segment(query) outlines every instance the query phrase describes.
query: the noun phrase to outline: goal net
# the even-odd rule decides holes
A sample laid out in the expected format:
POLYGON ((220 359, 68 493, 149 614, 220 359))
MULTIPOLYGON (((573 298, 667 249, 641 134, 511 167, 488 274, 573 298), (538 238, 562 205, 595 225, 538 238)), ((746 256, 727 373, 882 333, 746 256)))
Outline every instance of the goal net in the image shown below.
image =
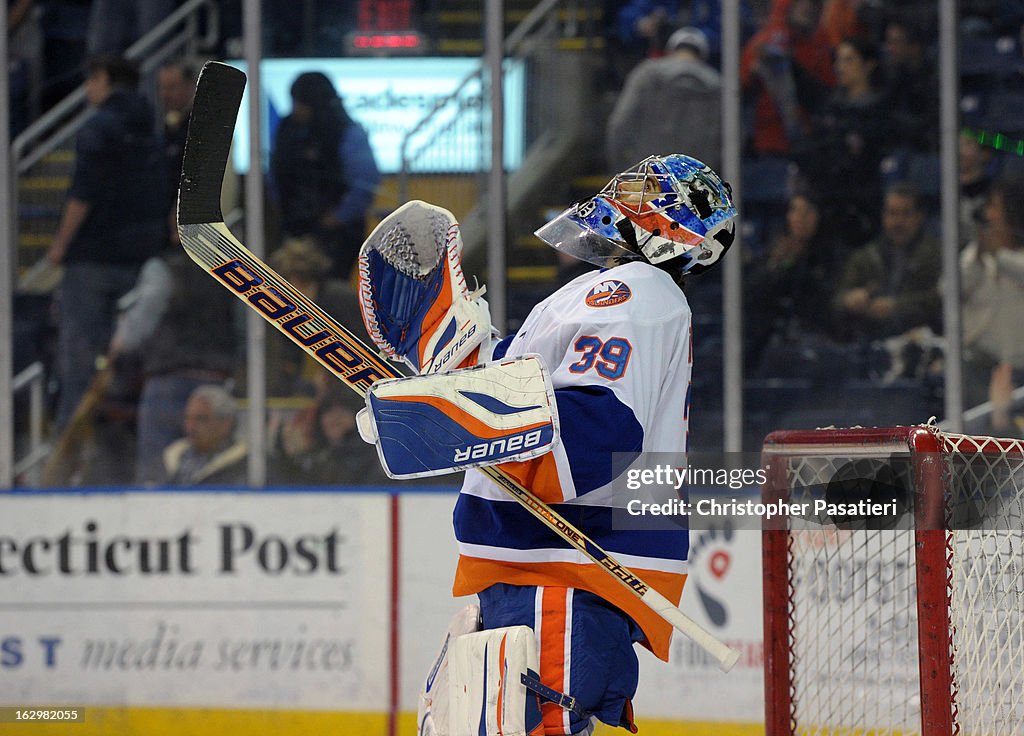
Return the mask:
POLYGON ((766 667, 766 733, 833 736, 919 734, 923 736, 1011 736, 1024 733, 1024 441, 947 434, 933 427, 775 432, 766 439, 762 457, 768 480, 764 488, 765 501, 807 502, 814 499, 896 501, 902 515, 871 520, 836 516, 810 524, 798 519, 764 532, 764 604, 766 667))

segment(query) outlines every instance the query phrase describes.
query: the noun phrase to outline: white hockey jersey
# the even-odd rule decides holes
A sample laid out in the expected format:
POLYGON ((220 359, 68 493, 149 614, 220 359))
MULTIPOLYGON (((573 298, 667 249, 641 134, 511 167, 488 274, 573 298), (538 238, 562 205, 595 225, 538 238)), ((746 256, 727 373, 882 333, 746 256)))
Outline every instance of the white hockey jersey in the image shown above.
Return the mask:
MULTIPOLYGON (((566 285, 534 308, 517 333, 501 343, 494 357, 539 353, 550 368, 558 406, 561 438, 553 452, 532 461, 501 466, 659 592, 678 605, 685 580, 688 543, 687 530, 637 532, 614 529, 611 518, 612 453, 685 452, 692 357, 690 309, 682 292, 665 272, 646 263, 634 262, 608 270, 589 272, 566 285)), ((472 595, 496 583, 574 587, 597 593, 633 617, 645 634, 647 647, 667 661, 672 628, 599 567, 537 521, 480 472, 469 471, 453 515, 460 554, 453 594, 472 595)))

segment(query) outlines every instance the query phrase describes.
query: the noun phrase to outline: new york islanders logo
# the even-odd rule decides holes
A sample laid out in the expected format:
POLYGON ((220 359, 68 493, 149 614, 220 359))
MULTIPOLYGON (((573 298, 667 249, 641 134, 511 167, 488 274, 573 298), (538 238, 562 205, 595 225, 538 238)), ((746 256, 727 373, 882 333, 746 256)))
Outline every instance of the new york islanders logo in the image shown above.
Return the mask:
POLYGON ((623 303, 631 298, 632 292, 626 283, 615 280, 606 280, 594 286, 585 297, 585 303, 591 307, 608 307, 623 303))

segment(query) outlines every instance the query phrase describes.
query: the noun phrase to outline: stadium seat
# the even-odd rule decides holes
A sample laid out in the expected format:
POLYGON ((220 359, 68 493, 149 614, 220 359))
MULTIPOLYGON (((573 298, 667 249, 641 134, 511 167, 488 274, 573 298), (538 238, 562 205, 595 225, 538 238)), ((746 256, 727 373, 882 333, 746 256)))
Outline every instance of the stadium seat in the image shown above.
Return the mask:
POLYGON ((989 101, 988 112, 989 127, 995 132, 1004 133, 1013 133, 1024 132, 1024 92, 1001 90, 992 94, 989 101))

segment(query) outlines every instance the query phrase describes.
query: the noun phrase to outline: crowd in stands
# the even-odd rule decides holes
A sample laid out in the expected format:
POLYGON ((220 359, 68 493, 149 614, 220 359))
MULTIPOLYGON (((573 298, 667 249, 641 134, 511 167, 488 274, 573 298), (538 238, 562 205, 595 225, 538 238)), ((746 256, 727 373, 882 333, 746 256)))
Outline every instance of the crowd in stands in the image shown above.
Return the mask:
MULTIPOLYGON (((745 0, 738 5, 743 37, 740 76, 743 99, 743 241, 744 297, 744 367, 751 386, 790 381, 807 389, 789 407, 830 401, 847 387, 892 389, 866 399, 885 409, 885 396, 911 398, 922 414, 942 412, 942 285, 938 219, 939 165, 937 6, 927 0, 745 0)), ((173 0, 8 3, 13 134, 25 126, 33 110, 18 79, 32 64, 15 38, 43 22, 49 48, 77 52, 94 114, 77 135, 71 186, 47 258, 65 272, 56 294, 55 433, 75 432, 103 355, 114 376, 106 401, 87 418, 95 430, 92 454, 70 482, 179 483, 244 483, 247 450, 239 438, 245 421, 244 309, 184 256, 174 224, 175 197, 197 69, 183 60, 169 61, 156 72, 153 103, 139 91, 137 70, 120 53, 177 4, 173 0), (81 20, 79 35, 62 39, 61 27, 81 20)), ((1024 314, 1024 182, 1017 156, 994 149, 991 132, 1024 138, 1023 119, 998 115, 1006 90, 1024 95, 1024 0, 961 2, 961 43, 988 51, 968 58, 962 74, 964 130, 960 138, 960 249, 967 405, 993 402, 992 431, 1021 434, 1011 410, 1013 388, 1024 384, 1024 342, 1017 337, 1024 314)), ((355 333, 363 332, 351 278, 357 250, 367 231, 367 213, 381 180, 364 128, 350 118, 331 81, 317 71, 298 75, 291 89, 293 108, 277 129, 267 174, 271 265, 355 333)), ((603 4, 608 64, 615 100, 607 121, 604 156, 608 171, 621 170, 653 152, 682 151, 721 167, 721 1, 634 0, 603 4)), ((268 394, 282 402, 270 419, 273 483, 384 483, 372 450, 355 435, 353 399, 323 380, 322 370, 273 331, 266 346, 268 394)), ((698 371, 693 378, 705 397, 720 395, 721 274, 692 285, 698 371)), ((44 63, 51 98, 75 69, 52 68, 49 52, 44 63)), ((229 175, 223 195, 225 212, 238 206, 238 178, 229 175)), ((563 277, 579 272, 580 263, 561 263, 563 277)), ((885 423, 884 412, 865 419, 885 423)))
MULTIPOLYGON (((126 47, 165 17, 179 3, 98 1, 89 5, 81 51, 86 97, 92 112, 75 136, 73 168, 59 223, 44 258, 62 274, 51 301, 55 336, 53 383, 57 387, 52 427, 56 448, 45 474, 50 483, 111 484, 244 485, 247 473, 244 337, 245 308, 191 261, 178 240, 175 208, 198 68, 189 60, 167 60, 143 87, 137 65, 122 56, 126 47), (141 90, 155 89, 154 101, 141 90)), ((292 111, 275 131, 267 181, 271 264, 354 332, 363 329, 350 275, 367 227, 366 215, 381 179, 364 129, 349 117, 331 81, 318 71, 299 75, 292 85, 292 111)), ((326 382, 318 366, 272 331, 266 349, 271 432, 272 482, 295 485, 384 483, 373 447, 361 442, 354 427, 357 402, 326 382)), ((238 178, 229 167, 222 193, 222 209, 228 213, 239 206, 238 178)), ((12 27, 18 21, 21 2, 11 8, 12 27)), ((57 3, 43 9, 43 14, 63 8, 57 3)))
MULTIPOLYGON (((917 396, 923 414, 942 414, 942 294, 939 209, 938 4, 922 0, 772 0, 741 3, 743 136, 744 359, 748 382, 806 382, 803 405, 830 402, 851 383, 879 388, 872 401, 883 407, 896 390, 917 396)), ((1018 156, 995 151, 992 133, 1024 138, 1024 122, 1002 101, 1024 91, 1024 2, 962 2, 959 29, 965 62, 961 76, 963 133, 960 138, 960 241, 967 407, 991 400, 995 408, 990 429, 1004 434, 1024 432, 1009 416, 1010 392, 1024 382, 1024 360, 1018 353, 1015 309, 1024 301, 1024 279, 1017 262, 1024 230, 1012 222, 1024 205, 1018 156)), ((617 9, 613 42, 644 59, 626 71, 606 135, 608 171, 621 168, 617 155, 639 141, 652 150, 697 150, 721 111, 699 94, 720 63, 715 46, 721 4, 634 0, 617 9), (659 121, 683 118, 704 115, 704 128, 688 125, 654 134, 659 121), (691 54, 683 63, 672 38, 686 38, 691 54), (657 97, 659 110, 651 115, 650 100, 657 97), (658 79, 661 95, 654 95, 652 79, 658 79)), ((720 289, 694 283, 691 298, 695 308, 715 313, 720 289)), ((696 373, 707 395, 714 396, 721 386, 696 373)), ((720 331, 720 324, 704 316, 711 337, 720 331)), ((707 340, 709 353, 721 350, 719 342, 707 340)))

